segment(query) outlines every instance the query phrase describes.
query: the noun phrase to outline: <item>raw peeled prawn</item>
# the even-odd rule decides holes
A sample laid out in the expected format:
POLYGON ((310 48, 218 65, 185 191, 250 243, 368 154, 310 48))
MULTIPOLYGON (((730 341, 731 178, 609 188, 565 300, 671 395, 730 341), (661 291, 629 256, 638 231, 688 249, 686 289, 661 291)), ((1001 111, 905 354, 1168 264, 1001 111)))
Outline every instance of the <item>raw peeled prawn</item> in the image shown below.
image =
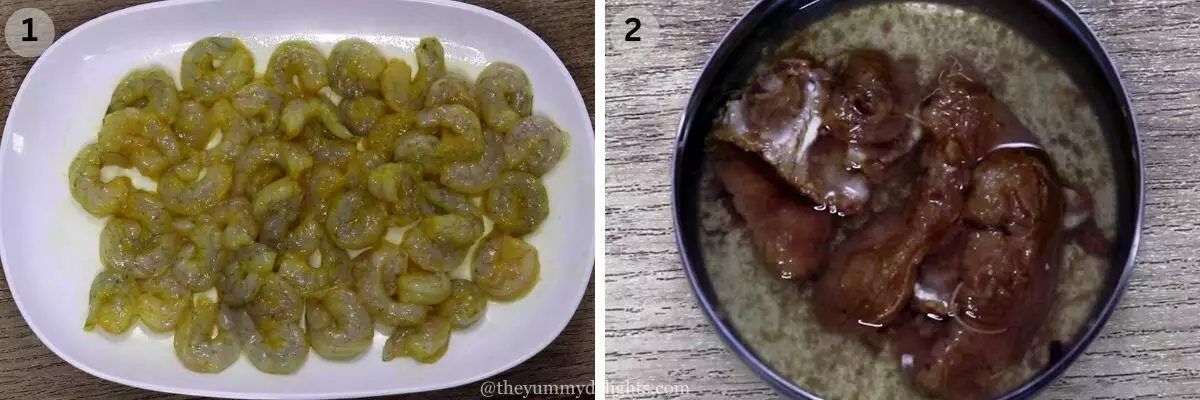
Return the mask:
POLYGON ((526 172, 539 176, 544 175, 560 161, 567 149, 567 136, 551 119, 538 115, 519 120, 504 137, 502 154, 508 169, 526 172))
POLYGON ((89 312, 84 325, 84 331, 91 331, 97 324, 110 334, 119 334, 128 330, 137 319, 137 314, 135 300, 135 285, 133 281, 124 275, 114 270, 104 270, 95 277, 92 283, 89 295, 89 312))
POLYGON ((237 90, 254 79, 254 59, 249 50, 236 38, 214 36, 199 40, 186 50, 183 56, 180 75, 183 90, 201 102, 210 103, 220 98, 232 96, 237 90))
POLYGON ((412 69, 404 60, 392 59, 388 63, 381 75, 380 80, 381 95, 389 107, 395 112, 414 112, 420 109, 422 100, 420 88, 414 82, 412 76, 412 69))
POLYGON ((382 201, 386 202, 389 207, 390 221, 392 226, 405 226, 417 220, 421 217, 420 205, 423 200, 420 185, 422 176, 419 168, 407 163, 389 163, 375 168, 368 177, 367 188, 371 194, 382 201))
POLYGON ((530 291, 537 282, 540 269, 540 264, 537 249, 522 240, 500 233, 492 233, 482 243, 476 251, 473 266, 473 280, 483 292, 493 299, 503 301, 510 301, 518 299, 530 291))
POLYGON ((100 242, 100 259, 105 266, 135 278, 145 278, 160 274, 173 264, 178 251, 180 239, 176 233, 170 232, 155 234, 147 227, 134 220, 122 218, 112 218, 106 224, 101 233, 100 242))
POLYGON ((329 58, 330 86, 335 93, 347 99, 356 99, 379 91, 379 78, 386 65, 385 58, 374 45, 361 39, 346 39, 337 43, 332 50, 329 58))
POLYGON ((112 95, 108 111, 110 113, 131 107, 140 108, 163 119, 168 123, 173 121, 177 114, 180 106, 179 94, 175 81, 168 72, 160 68, 148 68, 134 71, 126 75, 118 84, 112 95))
POLYGON ((242 87, 235 92, 232 98, 232 107, 246 118, 258 117, 264 132, 274 133, 278 126, 283 101, 281 97, 262 81, 254 81, 242 87))
POLYGON ((402 251, 395 245, 385 241, 360 256, 356 270, 356 292, 361 300, 376 320, 386 325, 415 326, 425 319, 429 311, 426 306, 400 302, 395 299, 395 287, 387 288, 389 282, 394 284, 398 276, 407 271, 407 261, 402 251))
POLYGON ((219 271, 229 260, 230 254, 223 249, 222 242, 222 234, 217 224, 204 220, 195 224, 188 236, 188 241, 182 245, 172 269, 172 276, 180 283, 193 292, 201 292, 212 288, 217 280, 219 271))
POLYGON ((355 136, 350 131, 341 121, 337 109, 324 98, 310 98, 306 99, 294 99, 288 102, 282 110, 281 119, 281 125, 285 139, 291 139, 299 135, 306 125, 313 120, 317 120, 331 133, 340 139, 355 140, 355 136))
POLYGON ((236 313, 235 320, 243 352, 255 367, 261 371, 274 374, 289 374, 300 368, 307 357, 309 345, 306 334, 299 321, 283 322, 278 322, 267 320, 260 320, 253 318, 249 312, 243 310, 236 313))
POLYGON ((244 308, 258 321, 269 321, 279 323, 298 322, 303 312, 304 304, 299 290, 286 279, 278 274, 271 273, 262 275, 260 287, 253 299, 244 308))
POLYGON ((170 165, 184 159, 187 154, 187 147, 173 133, 167 121, 155 115, 137 108, 126 108, 113 112, 105 116, 97 142, 103 152, 120 158, 109 157, 113 165, 136 168, 144 175, 155 180, 170 165))
POLYGON ((404 303, 434 306, 446 300, 451 295, 451 281, 449 275, 443 272, 432 272, 414 269, 400 275, 398 279, 396 293, 399 300, 404 303))
POLYGON ((446 70, 444 54, 444 49, 439 40, 433 37, 423 37, 419 42, 415 50, 418 67, 418 71, 414 79, 414 84, 418 90, 422 95, 429 92, 430 88, 434 82, 446 74, 446 70))
POLYGON ((420 166, 422 171, 426 175, 435 175, 442 170, 444 163, 442 159, 437 153, 440 141, 438 137, 431 134, 419 132, 413 132, 399 137, 394 141, 393 156, 396 161, 409 163, 420 166))
POLYGON ((338 107, 340 115, 345 127, 353 134, 357 136, 367 136, 372 130, 377 121, 387 114, 387 106, 383 101, 373 96, 365 96, 353 99, 343 99, 338 107))
POLYGON ((546 218, 549 212, 548 196, 545 188, 536 176, 524 172, 506 171, 501 175, 499 183, 485 194, 484 198, 483 207, 485 214, 491 218, 497 228, 514 235, 522 235, 530 233, 537 229, 546 218))
POLYGON ((202 297, 192 305, 190 312, 184 313, 178 324, 173 340, 173 348, 180 361, 190 370, 195 372, 212 373, 221 372, 237 361, 241 349, 232 318, 232 311, 226 307, 219 305, 206 297, 202 297), (216 335, 212 335, 215 327, 216 335))
POLYGON ((246 149, 249 143, 260 132, 248 120, 236 111, 231 103, 223 98, 215 102, 209 111, 209 117, 214 128, 219 129, 221 133, 221 139, 214 147, 204 150, 205 158, 210 162, 217 162, 227 164, 234 164, 246 149))
POLYGON ((166 170, 161 177, 158 189, 165 205, 170 211, 181 214, 194 216, 208 211, 222 202, 226 199, 232 188, 234 171, 231 166, 219 163, 201 165, 199 159, 190 159, 189 161, 176 165, 166 170))
POLYGON ((310 341, 315 352, 322 357, 333 360, 344 360, 354 358, 368 349, 374 336, 374 324, 371 315, 354 292, 346 288, 340 288, 330 291, 319 299, 308 299, 305 321, 310 341))
POLYGON ((471 83, 464 78, 454 74, 447 74, 432 82, 424 98, 424 108, 430 108, 434 106, 446 104, 456 104, 464 106, 478 114, 479 110, 478 103, 471 83))
POLYGON ((418 127, 425 129, 441 129, 442 133, 437 146, 437 155, 444 160, 470 160, 479 157, 484 151, 486 145, 484 140, 482 128, 478 117, 466 107, 455 104, 438 106, 423 110, 417 116, 418 127))
POLYGON ((231 260, 222 267, 221 274, 217 282, 217 288, 222 302, 234 306, 242 306, 255 298, 266 276, 272 272, 276 261, 277 252, 263 244, 256 243, 238 250, 232 255, 231 260))
POLYGON ((333 265, 327 265, 323 262, 316 266, 310 265, 308 255, 294 252, 284 252, 280 257, 278 274, 294 286, 301 296, 308 297, 319 295, 324 290, 334 285, 336 272, 333 265))
POLYGON ((469 280, 459 279, 452 279, 451 284, 451 292, 449 298, 437 305, 435 309, 436 314, 448 319, 455 329, 464 329, 476 323, 486 311, 487 297, 478 285, 469 280))
POLYGON ((178 323, 191 306, 191 292, 170 274, 164 274, 138 281, 136 300, 137 312, 140 319, 150 330, 157 332, 167 332, 174 331, 178 323))
MULTIPOLYGON (((266 136, 255 139, 249 143, 245 150, 238 158, 235 167, 234 194, 242 193, 245 188, 245 183, 250 175, 266 167, 274 166, 282 169, 290 179, 298 181, 302 178, 302 174, 313 166, 314 162, 311 156, 298 144, 292 142, 282 141, 275 137, 266 136)), ((250 197, 256 193, 244 193, 250 197)))
POLYGON ((101 179, 101 172, 103 155, 99 145, 94 143, 82 148, 69 167, 70 186, 72 197, 88 212, 96 216, 101 217, 113 214, 120 210, 129 194, 133 190, 132 182, 128 177, 118 176, 106 182, 101 179))
MULTIPOLYGON (((444 166, 440 175, 440 181, 443 185, 461 193, 478 194, 490 189, 499 183, 502 170, 505 169, 505 160, 507 155, 499 134, 485 131, 483 135, 485 144, 484 152, 478 159, 466 161, 453 161, 444 166)), ((506 136, 513 136, 515 129, 506 136)))
POLYGON ((368 247, 380 240, 387 228, 388 215, 382 204, 377 201, 364 191, 348 191, 334 198, 325 223, 326 232, 337 245, 345 249, 359 249, 368 247))
POLYGON ((325 59, 317 49, 307 42, 299 41, 289 41, 280 45, 272 54, 266 67, 265 80, 276 93, 285 98, 292 99, 300 98, 307 94, 316 94, 318 90, 329 85, 329 70, 325 59), (293 83, 294 78, 299 84, 293 83))
POLYGON ((451 271, 458 267, 465 260, 470 246, 451 246, 436 242, 422 229, 409 229, 404 235, 400 245, 409 255, 413 263, 423 269, 430 271, 451 271))
POLYGON ((529 79, 521 68, 511 64, 502 62, 497 62, 488 65, 477 77, 475 87, 475 94, 478 102, 481 118, 484 124, 497 132, 506 133, 522 118, 532 116, 533 92, 529 79))
POLYGON ((434 315, 415 327, 397 327, 384 345, 384 361, 389 361, 397 357, 410 357, 421 363, 434 363, 442 357, 447 349, 450 339, 451 323, 445 318, 434 315))

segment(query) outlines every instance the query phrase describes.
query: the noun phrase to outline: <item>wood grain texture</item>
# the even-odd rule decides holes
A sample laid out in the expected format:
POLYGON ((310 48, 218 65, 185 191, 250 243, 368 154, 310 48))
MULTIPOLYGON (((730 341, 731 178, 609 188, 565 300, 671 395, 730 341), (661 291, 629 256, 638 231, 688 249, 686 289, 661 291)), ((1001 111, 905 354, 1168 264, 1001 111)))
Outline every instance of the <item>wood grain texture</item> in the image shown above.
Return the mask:
MULTIPOLYGON (((55 355, 36 338, 21 316, 11 296, 8 285, 5 281, 0 287, 0 398, 74 399, 79 398, 148 399, 189 398, 127 387, 91 376, 71 366, 55 355)), ((472 2, 515 19, 539 35, 553 49, 568 68, 581 92, 590 114, 594 115, 594 36, 593 31, 595 11, 591 1, 509 1, 497 0, 472 2)), ((494 381, 506 380, 511 384, 543 384, 586 385, 594 379, 595 352, 594 285, 590 286, 571 322, 556 340, 538 355, 511 370, 490 379, 494 381)), ((6 19, 12 12, 25 7, 38 7, 53 19, 59 37, 82 23, 113 11, 146 2, 142 0, 0 0, 0 17, 6 19)), ((0 114, 6 118, 18 88, 35 59, 18 57, 6 45, 0 44, 0 114)), ((479 397, 478 382, 454 388, 420 395, 419 398, 454 399, 479 397)), ((4 121, 0 119, 0 131, 4 121)))
MULTIPOLYGON (((605 359, 607 384, 688 385, 686 397, 766 397, 775 395, 723 343, 698 307, 680 263, 670 216, 670 162, 681 111, 704 62, 733 23, 754 3, 749 0, 712 3, 700 0, 645 1, 641 0, 609 0, 606 9, 609 18, 635 6, 651 11, 661 26, 659 41, 634 50, 606 47, 606 260, 605 359)), ((1196 158, 1200 109, 1200 21, 1200 1, 1145 0, 1072 0, 1112 55, 1130 93, 1141 130, 1146 179, 1146 218, 1135 274, 1117 310, 1100 336, 1067 372, 1040 396, 1049 399, 1200 398, 1200 259, 1200 249, 1195 244, 1200 207, 1196 158)), ((620 24, 609 21, 609 29, 622 29, 620 24)), ((654 396, 634 393, 630 398, 654 396)))

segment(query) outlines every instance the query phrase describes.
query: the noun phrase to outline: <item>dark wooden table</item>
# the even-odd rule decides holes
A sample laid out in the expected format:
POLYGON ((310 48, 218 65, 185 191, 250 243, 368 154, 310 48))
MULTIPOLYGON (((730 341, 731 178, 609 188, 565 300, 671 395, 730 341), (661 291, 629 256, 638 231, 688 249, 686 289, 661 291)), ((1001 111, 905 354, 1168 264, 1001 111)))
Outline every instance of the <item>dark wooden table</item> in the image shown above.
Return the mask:
MULTIPOLYGON (((64 362, 40 342, 25 323, 12 299, 7 283, 0 285, 0 398, 96 398, 161 399, 187 398, 128 387, 88 375, 64 362)), ((590 1, 496 1, 474 2, 512 18, 525 25, 545 40, 567 66, 581 91, 590 113, 594 114, 594 3, 590 1)), ((594 285, 590 285, 585 297, 569 324, 558 338, 538 355, 509 371, 489 379, 494 381, 507 380, 509 384, 542 384, 587 385, 595 378, 594 285)), ((45 11, 52 19, 59 37, 80 24, 110 12, 145 2, 140 0, 0 0, 0 18, 6 19, 19 8, 32 7, 45 11)), ((5 118, 23 78, 36 60, 15 55, 6 45, 0 44, 0 114, 5 118)), ((451 389, 420 395, 421 398, 463 399, 479 397, 479 383, 474 383, 451 389)))
MULTIPOLYGON (((750 0, 715 2, 700 0, 609 0, 606 7, 607 20, 632 7, 642 7, 654 15, 661 26, 653 51, 633 51, 610 47, 606 49, 606 253, 605 356, 607 384, 687 385, 687 397, 763 398, 775 394, 729 350, 705 318, 688 286, 675 243, 670 211, 670 161, 681 112, 702 65, 732 24, 755 2, 750 0)), ((1131 96, 1141 130, 1147 192, 1144 228, 1134 276, 1119 306, 1102 333, 1083 356, 1041 395, 1045 399, 1200 398, 1200 249, 1197 232, 1200 227, 1200 175, 1197 170, 1200 147, 1200 43, 1200 2, 1175 0, 1071 0, 1113 57, 1131 96)), ((649 393, 629 397, 653 397, 649 393)))

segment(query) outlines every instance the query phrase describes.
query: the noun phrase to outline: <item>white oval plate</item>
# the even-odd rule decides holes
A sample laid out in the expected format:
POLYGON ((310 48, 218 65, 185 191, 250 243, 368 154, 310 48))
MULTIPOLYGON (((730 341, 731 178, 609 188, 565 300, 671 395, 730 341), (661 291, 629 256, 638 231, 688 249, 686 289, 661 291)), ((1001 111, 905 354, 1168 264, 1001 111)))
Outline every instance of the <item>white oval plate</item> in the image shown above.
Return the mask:
POLYGON ((526 360, 548 345, 568 323, 585 291, 594 266, 594 190, 593 133, 588 113, 573 79, 551 49, 527 28, 497 13, 469 5, 439 1, 363 0, 302 0, 283 2, 260 0, 184 0, 138 6, 99 17, 62 36, 33 66, 15 98, 0 145, 0 260, 14 298, 30 327, 51 350, 73 365, 93 375, 119 383, 154 390, 207 396, 253 398, 336 398, 426 391, 466 384, 499 373, 526 360), (572 137, 568 156, 544 179, 552 204, 548 220, 530 240, 539 249, 542 268, 539 284, 526 298, 511 304, 490 303, 486 317, 469 330, 454 333, 447 354, 435 365, 422 365, 406 359, 385 363, 380 360, 385 335, 378 332, 369 352, 353 362, 329 362, 312 353, 298 373, 283 376, 260 373, 243 358, 219 375, 190 372, 176 359, 168 336, 152 334, 138 326, 121 338, 83 332, 90 282, 101 267, 98 257, 98 235, 104 221, 87 215, 68 195, 67 167, 78 150, 95 138, 112 91, 122 75, 135 68, 159 64, 177 76, 182 54, 192 42, 210 35, 235 35, 256 53, 256 67, 261 73, 272 49, 286 39, 305 39, 327 52, 337 40, 357 36, 377 44, 387 55, 415 60, 412 51, 421 36, 435 36, 443 41, 449 65, 474 77, 488 61, 508 61, 523 67, 533 82, 536 112, 552 117, 572 137))

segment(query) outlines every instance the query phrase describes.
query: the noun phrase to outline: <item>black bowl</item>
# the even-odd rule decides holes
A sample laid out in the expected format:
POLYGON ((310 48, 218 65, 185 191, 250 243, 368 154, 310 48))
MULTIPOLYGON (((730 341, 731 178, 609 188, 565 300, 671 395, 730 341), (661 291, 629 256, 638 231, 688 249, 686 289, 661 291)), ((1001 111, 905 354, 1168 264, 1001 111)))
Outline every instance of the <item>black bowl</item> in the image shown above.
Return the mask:
MULTIPOLYGON (((1101 330, 1116 306, 1132 272, 1141 229, 1143 208, 1143 169, 1136 126, 1128 97, 1116 70, 1101 45, 1082 19, 1064 0, 1014 0, 1008 1, 932 0, 982 14, 1002 22, 1041 46, 1046 53, 1054 56, 1089 101, 1099 120, 1111 154, 1116 190, 1116 235, 1100 300, 1071 347, 1053 356, 1046 368, 1022 385, 1000 398, 1007 399, 1027 398, 1051 383, 1078 357, 1101 330)), ((743 340, 725 317, 716 312, 719 303, 700 253, 699 196, 702 168, 705 162, 704 140, 729 93, 743 86, 753 69, 764 58, 764 49, 775 48, 798 29, 835 13, 880 0, 764 0, 756 5, 733 26, 708 61, 695 85, 680 124, 673 164, 673 212, 677 240, 685 270, 702 308, 719 333, 744 362, 777 391, 791 398, 814 399, 819 398, 780 375, 765 363, 743 340)))

